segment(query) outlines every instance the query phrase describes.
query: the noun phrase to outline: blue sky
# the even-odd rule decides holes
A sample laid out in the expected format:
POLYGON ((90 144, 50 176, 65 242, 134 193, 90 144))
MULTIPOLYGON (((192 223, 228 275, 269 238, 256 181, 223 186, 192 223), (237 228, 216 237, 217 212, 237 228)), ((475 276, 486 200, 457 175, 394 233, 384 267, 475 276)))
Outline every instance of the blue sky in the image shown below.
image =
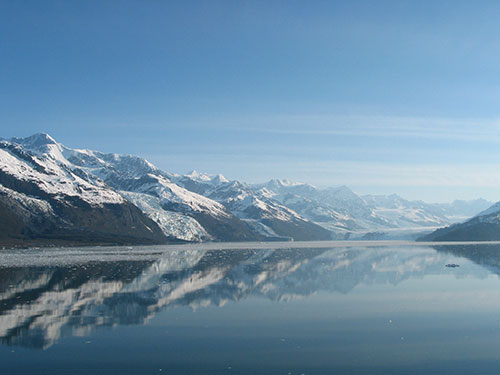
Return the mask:
POLYGON ((482 197, 500 201, 500 22, 500 6, 497 2, 423 1, 108 1, 44 1, 0 0, 0 109, 1 137, 24 136, 44 131, 68 146, 142 155, 165 170, 182 173, 195 169, 255 183, 274 177, 310 182, 319 186, 347 185, 362 193, 399 193, 406 197, 437 201, 482 197))

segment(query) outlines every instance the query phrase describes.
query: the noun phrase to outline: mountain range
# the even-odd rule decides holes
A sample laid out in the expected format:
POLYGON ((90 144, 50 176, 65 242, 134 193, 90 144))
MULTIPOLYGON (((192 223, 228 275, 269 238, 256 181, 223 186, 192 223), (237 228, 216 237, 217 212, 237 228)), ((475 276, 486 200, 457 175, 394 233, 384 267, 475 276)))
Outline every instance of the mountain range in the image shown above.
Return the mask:
MULTIPOLYGON (((346 239, 415 238, 438 228, 465 220, 490 207, 493 203, 482 199, 436 204, 406 200, 397 195, 358 195, 345 186, 330 188, 318 188, 308 184, 276 179, 260 184, 251 184, 227 179, 221 175, 209 175, 197 172, 181 175, 161 170, 143 158, 67 147, 56 141, 47 134, 40 133, 29 137, 0 140, 0 244, 155 244, 171 242, 310 240, 346 239)), ((500 207, 494 206, 488 216, 500 212, 500 207)))
POLYGON ((500 241, 500 201, 475 216, 464 222, 458 223, 442 228, 440 228, 431 233, 417 239, 421 241, 500 241))

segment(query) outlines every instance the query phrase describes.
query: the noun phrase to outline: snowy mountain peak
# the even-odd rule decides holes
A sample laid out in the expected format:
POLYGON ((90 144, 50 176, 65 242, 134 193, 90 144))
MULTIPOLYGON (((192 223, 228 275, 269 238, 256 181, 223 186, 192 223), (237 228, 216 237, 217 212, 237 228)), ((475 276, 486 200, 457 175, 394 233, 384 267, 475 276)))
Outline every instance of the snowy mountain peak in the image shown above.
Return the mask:
POLYGON ((210 181, 211 179, 209 175, 201 173, 196 170, 192 170, 192 171, 186 174, 185 177, 187 177, 197 181, 204 182, 210 181))
POLYGON ((46 145, 53 144, 58 144, 49 134, 45 133, 37 133, 31 136, 23 138, 17 138, 15 137, 11 139, 12 143, 22 144, 25 148, 36 149, 46 145))
POLYGON ((213 175, 199 172, 195 170, 194 169, 183 177, 186 177, 194 181, 202 183, 209 183, 215 185, 226 183, 230 182, 229 181, 226 177, 221 174, 213 175))
POLYGON ((362 201, 362 199, 355 193, 349 188, 347 186, 343 185, 338 187, 332 188, 328 188, 324 191, 326 192, 328 196, 332 196, 336 198, 334 199, 341 200, 347 200, 362 201))
POLYGON ((228 183, 229 181, 226 177, 221 174, 217 174, 212 178, 212 182, 215 183, 219 184, 222 183, 228 183))
POLYGON ((273 179, 268 182, 269 187, 270 186, 283 187, 288 187, 304 185, 304 183, 291 181, 287 179, 273 179))
POLYGON ((343 185, 333 188, 333 189, 339 193, 348 194, 354 194, 352 190, 348 187, 344 185, 343 185))
POLYGON ((69 163, 63 155, 63 146, 57 142, 49 135, 45 133, 38 133, 31 136, 23 138, 13 138, 9 141, 13 144, 16 144, 38 156, 45 158, 48 157, 62 164, 66 165, 69 163))

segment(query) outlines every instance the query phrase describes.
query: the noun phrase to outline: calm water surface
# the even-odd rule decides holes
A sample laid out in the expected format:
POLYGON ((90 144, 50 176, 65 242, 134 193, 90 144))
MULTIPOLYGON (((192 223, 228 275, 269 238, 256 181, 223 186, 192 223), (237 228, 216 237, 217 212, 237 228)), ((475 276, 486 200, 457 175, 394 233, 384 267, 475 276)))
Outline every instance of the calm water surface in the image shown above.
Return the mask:
POLYGON ((3 250, 0 254, 0 374, 472 374, 498 374, 500 370, 500 245, 420 246, 361 246, 318 248, 304 244, 304 248, 225 248, 219 250, 200 246, 115 248, 3 250))

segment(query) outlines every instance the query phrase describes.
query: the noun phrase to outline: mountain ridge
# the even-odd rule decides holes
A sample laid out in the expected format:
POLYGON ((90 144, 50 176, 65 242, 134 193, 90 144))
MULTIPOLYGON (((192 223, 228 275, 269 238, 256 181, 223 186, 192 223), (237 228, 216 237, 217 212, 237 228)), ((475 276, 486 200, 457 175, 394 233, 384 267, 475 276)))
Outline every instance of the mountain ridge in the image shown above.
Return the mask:
POLYGON ((163 171, 145 159, 134 155, 118 154, 66 147, 47 134, 38 133, 28 137, 0 141, 0 210, 3 214, 0 242, 15 241, 72 239, 78 243, 107 239, 103 243, 163 243, 169 241, 185 241, 189 242, 214 241, 328 240, 332 239, 365 238, 376 236, 409 236, 408 231, 430 231, 439 226, 449 225, 465 214, 476 213, 487 209, 491 202, 479 200, 469 202, 457 201, 452 204, 430 204, 420 201, 409 201, 395 194, 384 196, 368 195, 360 196, 346 186, 319 189, 309 184, 275 178, 263 184, 250 184, 228 179, 221 174, 208 175, 195 170, 184 175, 163 171))

